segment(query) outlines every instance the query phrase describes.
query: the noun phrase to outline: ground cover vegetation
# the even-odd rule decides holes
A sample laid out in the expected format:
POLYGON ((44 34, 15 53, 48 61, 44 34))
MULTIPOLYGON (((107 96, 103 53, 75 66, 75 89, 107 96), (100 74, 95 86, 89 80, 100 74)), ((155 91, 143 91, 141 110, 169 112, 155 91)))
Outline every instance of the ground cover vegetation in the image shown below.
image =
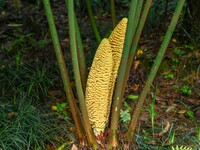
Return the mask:
MULTIPOLYGON (((164 149, 200 149, 200 81, 199 76, 200 62, 200 29, 199 10, 195 1, 164 1, 158 0, 148 1, 133 1, 125 0, 121 1, 91 0, 61 1, 51 0, 49 5, 47 0, 15 0, 11 1, 0 0, 0 39, 1 43, 0 56, 0 149, 6 150, 19 149, 23 150, 28 149, 34 150, 75 149, 164 149), (92 118, 85 104, 85 91, 89 91, 87 83, 87 77, 93 67, 93 62, 97 50, 101 41, 109 40, 113 30, 123 17, 128 19, 127 32, 124 38, 125 45, 122 49, 121 63, 116 81, 112 81, 108 85, 108 91, 114 88, 113 95, 109 96, 111 106, 106 121, 106 127, 94 133, 92 128, 99 124, 90 126, 92 118), (110 86, 115 82, 115 88, 110 86), (56 26, 51 27, 51 23, 56 26), (66 67, 67 72, 63 71, 66 67)), ((104 110, 100 104, 95 111, 104 110)), ((100 93, 100 97, 106 93, 100 93)))

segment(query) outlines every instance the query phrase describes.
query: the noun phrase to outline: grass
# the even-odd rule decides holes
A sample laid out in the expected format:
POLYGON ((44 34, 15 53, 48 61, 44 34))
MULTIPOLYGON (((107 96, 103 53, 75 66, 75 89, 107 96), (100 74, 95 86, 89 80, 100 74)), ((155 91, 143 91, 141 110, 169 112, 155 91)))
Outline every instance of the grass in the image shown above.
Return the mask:
POLYGON ((152 133, 153 137, 155 136, 154 131, 154 120, 157 114, 156 113, 154 109, 155 107, 156 93, 155 91, 155 93, 152 100, 150 107, 149 106, 148 110, 150 114, 151 122, 152 133))
POLYGON ((48 94, 48 89, 53 86, 53 81, 58 78, 51 76, 50 71, 47 66, 43 65, 44 66, 41 66, 37 64, 25 64, 18 67, 14 65, 9 65, 5 66, 0 69, 0 86, 1 84, 0 90, 2 97, 8 96, 12 96, 14 100, 19 94, 23 95, 24 93, 27 97, 32 98, 36 101, 39 101, 40 97, 49 95, 48 94))
POLYGON ((47 118, 43 118, 42 116, 42 112, 39 112, 36 106, 32 105, 31 106, 30 100, 24 98, 26 97, 18 97, 16 101, 18 103, 17 104, 14 108, 12 104, 8 105, 10 103, 8 101, 1 104, 1 108, 4 112, 2 116, 1 117, 1 121, 0 128, 1 126, 0 135, 0 147, 4 149, 10 149, 8 150, 17 149, 34 149, 39 147, 43 149, 44 149, 46 144, 45 143, 46 141, 50 141, 51 137, 51 127, 48 123, 48 122, 47 118), (7 105, 5 108, 6 103, 7 105))
POLYGON ((7 150, 13 150, 18 149, 23 150, 30 149, 34 150, 39 149, 45 149, 48 144, 52 145, 56 148, 68 139, 68 142, 76 140, 72 134, 71 134, 66 126, 67 125, 74 126, 63 119, 58 119, 60 117, 43 106, 41 105, 34 105, 31 100, 26 95, 22 95, 16 98, 16 105, 13 105, 11 99, 3 100, 0 101, 0 148, 7 150), (58 123, 61 122, 63 123, 58 123))
POLYGON ((0 71, 0 113, 0 149, 11 150, 19 149, 22 150, 28 150, 26 149, 36 150, 45 149, 47 145, 51 145, 55 148, 67 141, 74 141, 74 137, 69 131, 66 125, 73 126, 69 120, 63 119, 57 114, 51 110, 51 104, 47 101, 52 101, 51 98, 48 94, 49 89, 54 89, 54 81, 59 78, 51 72, 53 68, 48 64, 39 65, 38 63, 32 64, 23 64, 16 67, 15 63, 10 62, 12 63, 4 65, 1 64, 0 71))

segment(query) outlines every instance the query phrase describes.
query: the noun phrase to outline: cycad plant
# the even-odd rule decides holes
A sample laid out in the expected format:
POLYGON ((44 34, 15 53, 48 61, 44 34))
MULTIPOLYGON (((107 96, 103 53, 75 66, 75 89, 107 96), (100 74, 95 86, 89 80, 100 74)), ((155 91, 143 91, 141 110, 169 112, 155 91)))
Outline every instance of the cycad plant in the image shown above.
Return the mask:
MULTIPOLYGON (((69 28, 70 48, 72 56, 72 61, 77 93, 79 102, 79 108, 73 94, 69 78, 64 59, 58 37, 50 5, 49 0, 43 0, 44 6, 50 29, 54 47, 64 87, 74 122, 77 132, 77 134, 81 144, 87 144, 94 149, 98 149, 99 147, 104 146, 101 141, 101 138, 106 139, 107 143, 107 148, 111 149, 118 146, 118 125, 120 116, 120 112, 122 105, 122 101, 126 83, 132 63, 134 59, 137 47, 147 15, 153 0, 131 0, 130 11, 126 22, 123 38, 123 29, 117 26, 111 34, 114 38, 103 39, 96 52, 94 59, 88 78, 88 83, 86 83, 87 76, 87 72, 85 64, 85 60, 79 31, 75 13, 74 12, 74 0, 66 0, 67 10, 68 10, 69 28), (108 121, 109 115, 110 114, 109 134, 106 138, 105 133, 105 125, 108 121), (117 66, 117 71, 114 71, 117 66), (101 115, 106 112, 106 115, 101 115), (101 71, 102 68, 105 71, 101 71), (105 102, 105 105, 101 104, 105 102)), ((163 58, 164 54, 181 13, 182 8, 186 0, 179 0, 171 22, 153 66, 151 70, 143 90, 140 95, 138 103, 133 115, 127 132, 123 138, 129 143, 133 141, 134 136, 134 132, 141 109, 145 98, 151 86, 159 66, 163 58)), ((115 16, 113 10, 112 12, 112 17, 115 16)), ((111 4, 114 4, 112 0, 111 4)))

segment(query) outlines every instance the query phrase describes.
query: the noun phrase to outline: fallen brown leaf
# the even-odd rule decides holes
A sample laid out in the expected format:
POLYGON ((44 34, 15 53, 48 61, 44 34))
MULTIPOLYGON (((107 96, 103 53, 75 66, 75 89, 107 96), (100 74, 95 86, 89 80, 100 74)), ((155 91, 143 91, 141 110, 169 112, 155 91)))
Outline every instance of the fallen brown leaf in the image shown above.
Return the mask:
POLYGON ((160 138, 164 133, 168 132, 168 131, 170 127, 170 125, 169 121, 166 121, 166 123, 165 127, 158 135, 160 138))
POLYGON ((78 147, 74 144, 73 143, 71 150, 78 150, 78 147))
POLYGON ((140 62, 141 61, 135 61, 134 64, 134 70, 136 70, 137 69, 140 62))
POLYGON ((132 88, 134 92, 138 91, 139 85, 137 84, 133 84, 132 88))
POLYGON ((166 113, 173 112, 175 110, 175 106, 169 106, 166 111, 166 113))
POLYGON ((179 110, 178 113, 180 114, 184 114, 188 111, 186 110, 179 110))

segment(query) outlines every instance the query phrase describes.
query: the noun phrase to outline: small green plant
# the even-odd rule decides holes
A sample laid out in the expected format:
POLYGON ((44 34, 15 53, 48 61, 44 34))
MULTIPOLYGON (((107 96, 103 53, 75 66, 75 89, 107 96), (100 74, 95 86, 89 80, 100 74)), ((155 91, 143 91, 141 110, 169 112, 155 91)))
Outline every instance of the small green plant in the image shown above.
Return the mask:
POLYGON ((129 123, 131 119, 131 116, 129 111, 131 110, 121 110, 120 112, 120 116, 123 123, 129 123))
POLYGON ((143 129, 142 132, 144 134, 144 138, 148 138, 146 137, 150 135, 148 135, 149 133, 147 130, 143 129))
POLYGON ((127 102, 124 101, 123 104, 125 108, 125 110, 122 110, 121 108, 120 113, 120 117, 122 122, 125 123, 129 123, 131 119, 130 111, 131 109, 127 102))
POLYGON ((166 79, 173 79, 174 78, 174 74, 170 73, 166 75, 163 77, 166 79))
POLYGON ((194 46, 190 44, 189 45, 185 45, 185 48, 192 50, 194 49, 194 46))
POLYGON ((184 95, 191 95, 192 93, 192 91, 191 91, 189 86, 187 85, 184 86, 180 88, 180 93, 184 95))
POLYGON ((177 66, 173 65, 171 67, 173 71, 177 71, 177 66))
POLYGON ((152 102, 149 108, 148 109, 148 110, 150 114, 151 122, 152 130, 153 138, 154 136, 154 120, 157 114, 156 113, 154 109, 155 107, 156 93, 155 93, 153 97, 152 102))
POLYGON ((67 105, 67 103, 63 102, 65 103, 57 103, 57 112, 62 114, 66 115, 66 112, 64 110, 67 105))
POLYGON ((64 103, 56 103, 56 106, 52 106, 52 110, 56 111, 59 115, 63 116, 65 120, 70 120, 70 119, 66 111, 66 109, 67 103, 63 102, 64 103))
POLYGON ((188 115, 190 119, 194 120, 195 119, 194 114, 194 112, 190 110, 188 110, 187 112, 187 116, 188 115))
POLYGON ((179 89, 180 94, 185 95, 191 95, 192 93, 192 91, 191 91, 189 86, 187 85, 181 87, 175 84, 176 85, 172 85, 172 88, 175 89, 179 89))
POLYGON ((197 121, 194 115, 194 112, 190 110, 189 111, 188 109, 187 114, 189 117, 194 123, 196 127, 197 140, 200 141, 200 128, 198 124, 197 125, 197 121))
POLYGON ((174 50, 173 53, 179 56, 183 56, 181 55, 185 54, 185 51, 178 48, 174 50))
POLYGON ((197 133, 197 138, 200 143, 200 127, 199 126, 195 127, 198 129, 196 129, 197 133))
POLYGON ((39 40, 38 43, 39 48, 43 48, 47 45, 47 41, 43 39, 41 40, 39 40))
POLYGON ((171 86, 173 87, 171 88, 175 89, 179 89, 179 86, 175 84, 171 86))
MULTIPOLYGON (((131 119, 130 111, 131 109, 127 102, 125 101, 124 100, 123 104, 125 108, 125 110, 122 110, 121 108, 120 113, 120 117, 122 122, 125 123, 129 123, 131 119)), ((140 97, 137 95, 131 94, 129 95, 125 98, 130 99, 133 101, 138 99, 140 97)))
POLYGON ((175 131, 170 135, 169 139, 168 143, 169 141, 169 144, 173 144, 175 141, 175 131))
POLYGON ((178 63, 179 61, 179 59, 177 58, 172 58, 172 62, 178 63))
MULTIPOLYGON (((125 108, 125 110, 122 110, 121 108, 120 113, 120 117, 122 122, 125 123, 129 123, 131 119, 130 111, 131 109, 127 102, 125 101, 124 100, 123 104, 125 108)), ((138 99, 140 97, 137 95, 131 94, 129 95, 125 98, 130 99, 133 101, 138 99)))

